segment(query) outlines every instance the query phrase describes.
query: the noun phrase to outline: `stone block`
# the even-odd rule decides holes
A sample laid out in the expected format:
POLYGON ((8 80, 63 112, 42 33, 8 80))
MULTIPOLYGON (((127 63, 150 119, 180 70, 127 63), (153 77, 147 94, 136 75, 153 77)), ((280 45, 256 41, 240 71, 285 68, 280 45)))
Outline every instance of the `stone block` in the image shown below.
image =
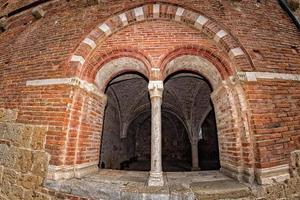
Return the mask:
POLYGON ((35 150, 43 150, 45 145, 46 129, 47 128, 41 127, 35 127, 33 133, 31 143, 31 148, 35 150))
POLYGON ((291 152, 291 167, 290 165, 291 175, 294 177, 300 177, 300 150, 296 150, 296 151, 291 152))
MULTIPOLYGON (((6 17, 2 17, 1 19, 0 17, 0 32, 5 31, 7 28, 7 18, 6 17)), ((1 118, 1 110, 0 112, 0 120, 1 118)))
POLYGON ((7 109, 0 109, 0 122, 12 122, 16 121, 17 117, 17 110, 7 109))
POLYGON ((189 188, 182 186, 184 185, 178 184, 173 184, 169 186, 170 194, 170 199, 179 199, 194 200, 195 198, 194 194, 189 188))
POLYGON ((297 193, 300 194, 300 178, 291 178, 290 180, 286 181, 285 187, 285 191, 287 196, 291 196, 297 193))
POLYGON ((0 200, 10 200, 6 198, 7 197, 2 196, 1 191, 0 194, 0 200))
POLYGON ((18 179, 19 179, 20 175, 20 174, 16 172, 16 171, 12 169, 4 168, 3 173, 3 177, 2 175, 3 182, 2 186, 5 184, 3 183, 8 183, 12 185, 12 184, 16 184, 18 179))
POLYGON ((32 166, 33 160, 33 158, 32 151, 24 149, 18 149, 17 152, 16 158, 15 169, 19 171, 19 172, 26 173, 30 171, 32 166))
POLYGON ((14 166, 16 158, 16 148, 12 148, 10 147, 6 144, 0 144, 0 165, 3 165, 5 167, 12 168, 14 166))
POLYGON ((41 6, 38 6, 32 9, 32 14, 36 19, 40 19, 40 18, 44 17, 45 13, 45 12, 42 8, 41 6))
POLYGON ((1 190, 0 189, 1 193, 2 194, 6 197, 9 195, 11 184, 6 180, 2 180, 4 181, 0 184, 1 188, 0 186, 1 190))
POLYGON ((45 177, 47 173, 49 160, 49 155, 45 152, 36 151, 33 155, 32 172, 33 174, 41 177, 45 177))
POLYGON ((10 141, 11 141, 12 144, 18 147, 23 147, 27 148, 30 147, 30 142, 33 129, 31 126, 26 126, 22 124, 11 123, 7 123, 6 126, 6 130, 4 135, 4 139, 10 141))
POLYGON ((277 199, 284 198, 285 196, 285 192, 283 184, 276 184, 272 185, 264 186, 262 188, 264 198, 272 200, 270 199, 277 199))
POLYGON ((199 183, 196 182, 191 184, 191 189, 194 193, 197 198, 200 199, 230 199, 245 198, 251 196, 251 195, 250 191, 248 187, 236 181, 232 180, 225 180, 223 181, 199 182, 199 183))
POLYGON ((36 189, 40 186, 42 185, 43 179, 42 177, 31 174, 21 174, 19 179, 17 183, 19 185, 27 189, 36 189))
POLYGON ((25 192, 25 194, 24 199, 29 200, 50 200, 51 198, 45 194, 40 193, 35 191, 29 190, 25 192))
POLYGON ((0 166, 0 186, 2 182, 3 173, 4 167, 2 166, 0 166))
POLYGON ((8 195, 7 195, 9 199, 14 200, 24 200, 24 189, 21 187, 17 185, 11 185, 10 188, 8 195))
POLYGON ((0 140, 4 138, 5 133, 6 135, 6 131, 7 127, 6 129, 7 124, 4 122, 0 122, 0 140))

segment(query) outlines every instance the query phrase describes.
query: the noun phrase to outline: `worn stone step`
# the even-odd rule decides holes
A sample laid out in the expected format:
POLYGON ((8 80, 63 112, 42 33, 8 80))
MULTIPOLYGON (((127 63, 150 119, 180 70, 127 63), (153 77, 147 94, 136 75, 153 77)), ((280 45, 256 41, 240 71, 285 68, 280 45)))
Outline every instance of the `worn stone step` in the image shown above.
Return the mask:
POLYGON ((234 180, 223 180, 221 181, 199 182, 195 182, 191 184, 191 189, 195 195, 195 198, 199 200, 208 200, 229 199, 250 199, 251 195, 250 189, 246 186, 234 180))

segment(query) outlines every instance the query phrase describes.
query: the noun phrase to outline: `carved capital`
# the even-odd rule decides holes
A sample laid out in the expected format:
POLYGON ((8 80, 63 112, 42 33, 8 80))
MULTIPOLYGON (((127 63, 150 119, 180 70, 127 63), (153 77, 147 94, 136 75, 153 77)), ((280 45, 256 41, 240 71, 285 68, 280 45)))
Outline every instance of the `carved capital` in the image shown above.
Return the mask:
POLYGON ((162 98, 163 90, 164 89, 163 85, 163 81, 159 80, 161 81, 149 81, 148 88, 150 94, 150 98, 154 97, 158 97, 162 98))

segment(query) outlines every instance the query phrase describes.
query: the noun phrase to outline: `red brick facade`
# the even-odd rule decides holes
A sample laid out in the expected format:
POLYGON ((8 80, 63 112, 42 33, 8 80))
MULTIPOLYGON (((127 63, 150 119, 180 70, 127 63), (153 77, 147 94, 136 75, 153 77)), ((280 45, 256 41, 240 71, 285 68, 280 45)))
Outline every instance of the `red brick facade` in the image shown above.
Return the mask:
MULTIPOLYGON (((262 169, 288 165, 290 161, 290 152, 300 149, 300 34, 292 22, 276 1, 241 1, 238 5, 230 1, 178 1, 174 0, 157 2, 150 1, 109 1, 100 5, 89 6, 83 1, 51 1, 41 5, 46 14, 43 18, 37 20, 32 15, 30 9, 8 18, 6 30, 0 34, 0 107, 6 109, 16 109, 18 113, 16 123, 47 126, 45 150, 51 155, 49 165, 62 173, 66 173, 68 167, 75 168, 80 164, 98 163, 103 116, 106 100, 103 90, 96 91, 87 87, 88 83, 94 84, 97 73, 107 63, 121 57, 130 57, 141 61, 145 67, 142 73, 150 80, 164 79, 173 72, 180 70, 187 70, 199 73, 209 80, 216 79, 215 83, 210 82, 214 90, 212 96, 217 120, 221 166, 224 172, 241 180, 252 182, 255 178, 261 184, 266 173, 262 169), (188 55, 199 57, 206 60, 213 65, 214 69, 199 69, 191 67, 167 70, 168 63, 179 57, 188 55), (242 72, 271 72, 268 76, 261 77, 257 76, 257 80, 251 79, 242 72), (39 83, 29 81, 55 79, 55 85, 50 80, 39 83), (160 68, 160 73, 154 74, 151 68, 160 68)), ((101 78, 107 79, 102 88, 116 75, 133 69, 124 68, 101 78)), ((4 11, 0 11, 1 16, 11 11, 14 4, 10 4, 4 11)), ((65 176, 72 177, 74 173, 65 176)))

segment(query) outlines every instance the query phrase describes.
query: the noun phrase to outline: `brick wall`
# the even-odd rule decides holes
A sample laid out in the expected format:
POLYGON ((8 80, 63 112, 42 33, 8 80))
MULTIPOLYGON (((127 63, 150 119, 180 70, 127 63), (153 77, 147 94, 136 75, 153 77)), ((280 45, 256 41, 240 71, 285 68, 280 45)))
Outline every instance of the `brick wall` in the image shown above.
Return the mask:
MULTIPOLYGON (((90 81, 100 67, 99 63, 104 63, 111 51, 123 49, 126 53, 133 49, 144 56, 151 67, 162 67, 164 58, 177 47, 195 46, 207 49, 206 58, 212 60, 217 58, 223 79, 235 74, 236 70, 252 71, 264 71, 280 73, 300 74, 300 39, 299 33, 287 15, 279 6, 276 1, 262 1, 258 3, 251 1, 243 1, 236 3, 229 1, 179 1, 163 1, 169 3, 161 7, 163 19, 155 20, 151 19, 137 23, 130 10, 132 25, 114 30, 112 35, 103 37, 96 41, 96 47, 93 51, 87 50, 92 47, 80 43, 89 35, 97 34, 97 25, 114 16, 146 2, 145 1, 108 1, 100 5, 88 6, 82 1, 54 1, 41 5, 46 12, 45 17, 38 20, 34 18, 29 10, 8 18, 6 30, 0 34, 0 107, 19 111, 14 123, 24 126, 46 126, 46 152, 50 154, 50 164, 57 166, 96 161, 96 157, 100 143, 101 124, 95 124, 102 120, 104 103, 102 97, 97 97, 79 88, 64 84, 29 87, 25 85, 28 80, 71 77, 75 75, 90 81), (193 28, 194 13, 204 14, 211 21, 201 30, 193 28), (82 53, 86 59, 84 66, 73 66, 69 59, 76 53, 82 53), (189 11, 191 15, 185 13, 181 22, 175 22, 177 4, 189 11), (232 58, 228 50, 238 46, 243 50, 244 56, 232 58), (230 33, 217 43, 213 38, 221 28, 230 33), (80 149, 74 150, 75 143, 82 145, 80 149)), ((242 82, 239 91, 244 91, 248 110, 242 114, 238 122, 239 129, 244 126, 245 119, 249 117, 249 140, 243 144, 242 155, 228 158, 229 162, 238 166, 242 159, 245 166, 254 164, 256 168, 266 168, 288 163, 290 151, 299 149, 299 100, 298 95, 300 88, 298 80, 291 81, 265 80, 254 82, 242 82), (247 160, 254 147, 255 163, 247 160)), ((234 138, 232 146, 240 152, 237 146, 239 138, 234 138)), ((151 5, 144 7, 150 17, 151 5)), ((28 151, 33 152, 37 150, 28 147, 28 151)), ((118 23, 111 18, 110 24, 118 23)), ((240 100, 239 93, 233 97, 240 100)), ((228 98, 226 93, 219 98, 228 98)), ((229 117, 223 116, 231 124, 229 117)), ((6 142, 2 148, 8 148, 6 142)), ((221 153, 227 151, 225 146, 221 153)), ((243 102, 239 109, 243 110, 243 102)), ((225 156, 220 163, 227 159, 225 156)), ((222 109, 216 108, 216 112, 222 109)))
POLYGON ((251 125, 256 143, 257 147, 256 152, 256 163, 257 167, 262 168, 271 167, 288 163, 290 158, 290 152, 300 148, 299 121, 300 97, 299 93, 300 89, 300 82, 287 81, 271 80, 269 81, 259 81, 254 84, 249 83, 244 86, 251 111, 251 125))

